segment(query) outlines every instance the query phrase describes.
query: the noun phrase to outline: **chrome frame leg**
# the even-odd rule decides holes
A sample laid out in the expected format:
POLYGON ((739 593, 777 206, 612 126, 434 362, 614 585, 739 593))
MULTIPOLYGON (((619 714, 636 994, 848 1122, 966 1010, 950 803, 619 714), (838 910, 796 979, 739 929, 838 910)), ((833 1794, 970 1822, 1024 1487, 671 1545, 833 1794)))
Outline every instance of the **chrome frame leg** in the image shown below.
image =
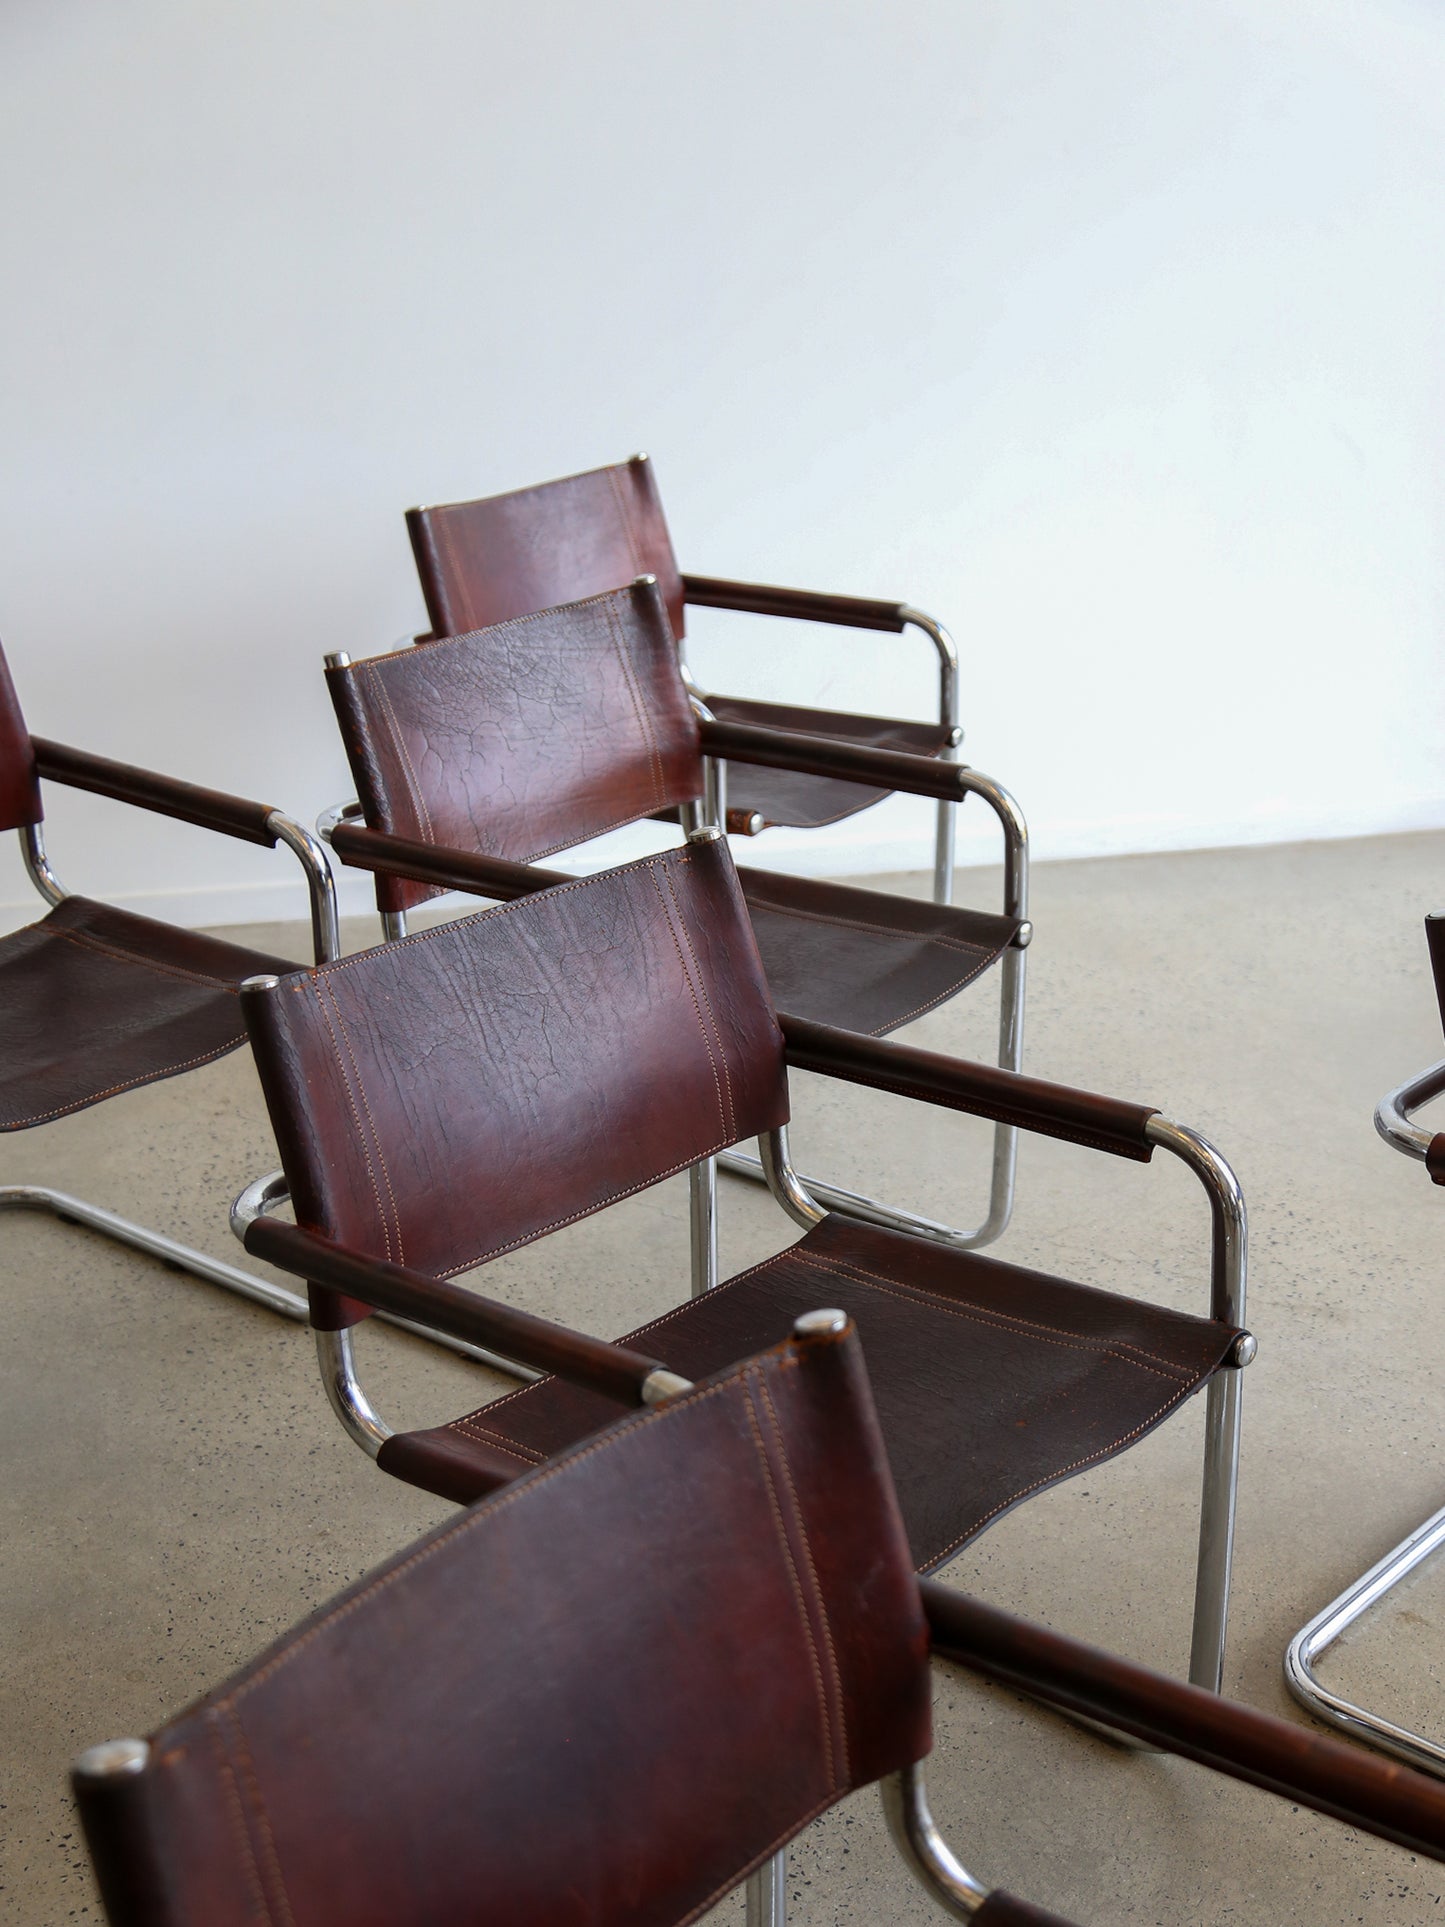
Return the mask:
POLYGON ((750 1876, 745 1884, 746 1927, 786 1927, 786 1885, 788 1856, 785 1847, 750 1876))
POLYGON ((710 1156, 689 1168, 689 1206, 691 1273, 691 1295, 696 1299, 718 1283, 718 1248, 716 1202, 717 1159, 710 1156))
MULTIPOLYGON (((1207 1390, 1204 1463, 1189 1682, 1212 1692, 1221 1691, 1233 1554, 1242 1414, 1241 1371, 1255 1355, 1255 1340, 1246 1331, 1237 1342, 1232 1358, 1210 1379, 1207 1390)), ((1247 1218, 1243 1196, 1233 1170, 1206 1138, 1156 1113, 1145 1127, 1150 1142, 1180 1158, 1203 1183, 1211 1207, 1211 1318, 1240 1327, 1245 1323, 1247 1283, 1247 1218)))
POLYGON ((1212 1376, 1206 1391, 1206 1438, 1189 1675, 1190 1683, 1216 1693, 1222 1690, 1237 1499, 1242 1413, 1240 1368, 1227 1365, 1212 1376))
POLYGON ((1323 1685, 1312 1668, 1316 1659, 1361 1617, 1445 1544, 1445 1511, 1436 1512, 1306 1624, 1288 1645, 1283 1666, 1289 1692, 1312 1714, 1349 1735, 1436 1776, 1445 1778, 1445 1747, 1357 1705, 1323 1685))
POLYGON ((912 1873, 943 1911, 959 1919, 972 1919, 987 1898, 987 1891, 959 1862, 936 1826, 928 1803, 921 1761, 887 1776, 878 1783, 886 1820, 897 1849, 912 1873))

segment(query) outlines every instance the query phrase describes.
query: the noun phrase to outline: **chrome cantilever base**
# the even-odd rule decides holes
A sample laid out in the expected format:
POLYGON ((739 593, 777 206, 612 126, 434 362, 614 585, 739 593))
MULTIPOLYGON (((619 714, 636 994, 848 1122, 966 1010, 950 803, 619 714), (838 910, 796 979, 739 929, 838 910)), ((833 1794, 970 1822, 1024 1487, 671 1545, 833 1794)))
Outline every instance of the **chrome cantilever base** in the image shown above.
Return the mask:
POLYGON ((1309 1712, 1349 1734, 1437 1777, 1445 1777, 1445 1747, 1354 1704, 1322 1684, 1314 1670, 1314 1661, 1373 1606, 1445 1544, 1445 1511, 1443 1507, 1312 1619, 1291 1641, 1285 1656, 1285 1679, 1291 1693, 1309 1712))
MULTIPOLYGON (((1358 1739, 1438 1777, 1445 1777, 1445 1744, 1439 1744, 1354 1704, 1324 1685, 1313 1670, 1316 1659, 1375 1604, 1445 1545, 1445 1512, 1444 1508, 1423 1523, 1321 1611, 1289 1642, 1284 1663, 1286 1685, 1296 1700, 1315 1716, 1358 1739)), ((1412 1111, 1445 1092, 1445 1064, 1443 1060, 1387 1093, 1376 1106, 1374 1122, 1378 1134, 1394 1150, 1423 1162, 1434 1134, 1414 1122, 1412 1111)))
MULTIPOLYGON (((170 1237, 51 1187, 32 1185, 0 1185, 0 1210, 31 1210, 47 1212, 62 1222, 76 1224, 155 1258, 172 1269, 182 1271, 248 1299, 277 1314, 303 1325, 310 1321, 306 1297, 184 1245, 170 1237)), ((387 1317, 388 1322, 514 1378, 532 1379, 539 1375, 500 1356, 403 1319, 387 1317)))

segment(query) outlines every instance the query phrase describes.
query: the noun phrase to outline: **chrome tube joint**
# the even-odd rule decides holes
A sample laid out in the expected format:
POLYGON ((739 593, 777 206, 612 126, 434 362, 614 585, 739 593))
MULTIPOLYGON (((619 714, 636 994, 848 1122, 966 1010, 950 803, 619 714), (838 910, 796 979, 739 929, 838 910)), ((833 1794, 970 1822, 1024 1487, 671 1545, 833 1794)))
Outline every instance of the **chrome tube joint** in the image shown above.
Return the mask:
POLYGON ((1441 1061, 1395 1088, 1379 1100, 1374 1113, 1376 1133, 1393 1149, 1421 1161, 1425 1159, 1434 1134, 1414 1122, 1413 1112, 1445 1091, 1445 1061, 1441 1061))
POLYGON ((340 954, 339 924, 334 881, 324 849, 314 835, 281 811, 275 809, 267 818, 268 826, 279 842, 291 850, 301 864, 306 877, 310 906, 314 960, 319 964, 335 960, 340 954))
POLYGON ((889 1829, 900 1853, 913 1875, 946 1913, 957 1919, 972 1920, 987 1897, 987 1891, 958 1861, 936 1825, 929 1806, 921 1762, 886 1776, 880 1783, 880 1794, 889 1829))

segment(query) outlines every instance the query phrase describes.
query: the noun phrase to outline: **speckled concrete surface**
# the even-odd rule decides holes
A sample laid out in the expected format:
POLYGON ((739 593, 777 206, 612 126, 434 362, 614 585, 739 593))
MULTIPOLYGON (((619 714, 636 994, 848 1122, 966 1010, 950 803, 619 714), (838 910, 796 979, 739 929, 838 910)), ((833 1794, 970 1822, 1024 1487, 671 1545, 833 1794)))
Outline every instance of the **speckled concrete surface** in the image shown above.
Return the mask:
MULTIPOLYGON (((1247 1382, 1244 1476, 1228 1689, 1294 1719, 1278 1676, 1283 1644, 1306 1616, 1445 1497, 1445 1431, 1438 1416, 1445 1310, 1438 1287, 1445 1206, 1420 1171, 1376 1142, 1369 1116, 1378 1093, 1441 1053, 1419 919, 1445 892, 1445 835, 1045 866, 1036 872, 1027 1059, 1036 1072, 1152 1103, 1206 1131, 1237 1166, 1251 1206, 1251 1321, 1262 1347, 1247 1382)), ((4 1431, 0 1905, 19 1927, 100 1918, 63 1778, 68 1758, 87 1742, 149 1728, 447 1509, 378 1475, 329 1418, 302 1330, 52 1221, 13 1214, 2 1225, 6 1311, 0 1427, 4 1431)), ((1134 1927, 1309 1927, 1441 1920, 1445 1871, 1175 1761, 1127 1755, 950 1671, 938 1678, 933 1805, 958 1851, 977 1872, 1083 1921, 1134 1927)), ((1174 1671, 1185 1658, 1200 1421, 1190 1412, 1117 1462, 1022 1507, 955 1563, 950 1577, 986 1597, 1174 1671)), ((240 1182, 275 1163, 252 1070, 241 1056, 6 1142, 5 1179, 45 1179, 231 1256, 223 1206, 240 1182)), ((1011 1258, 1202 1309, 1207 1288, 1204 1208, 1188 1175, 1034 1140, 1024 1146, 1016 1222, 999 1250, 1011 1258)), ((800 1079, 794 1142, 801 1163, 960 1222, 980 1206, 987 1129, 878 1096, 800 1079)), ((685 1189, 676 1182, 491 1268, 487 1288, 602 1331, 621 1331, 674 1299, 685 1274, 685 1189)), ((937 1919, 897 1866, 870 1793, 814 1827, 792 1851, 792 1917, 797 1926, 937 1919)), ((1425 1574, 1329 1662, 1331 1676, 1407 1721, 1445 1735, 1445 1574, 1425 1574)), ((367 1332, 364 1362, 384 1413, 426 1424, 484 1395, 486 1375, 402 1335, 367 1332)), ((726 1183, 723 1261, 734 1269, 788 1240, 788 1226, 764 1197, 726 1183)), ((977 993, 912 1029, 912 1040, 979 1056, 989 1051, 988 1001, 977 993)), ((252 930, 258 946, 295 952, 299 931, 252 930)))

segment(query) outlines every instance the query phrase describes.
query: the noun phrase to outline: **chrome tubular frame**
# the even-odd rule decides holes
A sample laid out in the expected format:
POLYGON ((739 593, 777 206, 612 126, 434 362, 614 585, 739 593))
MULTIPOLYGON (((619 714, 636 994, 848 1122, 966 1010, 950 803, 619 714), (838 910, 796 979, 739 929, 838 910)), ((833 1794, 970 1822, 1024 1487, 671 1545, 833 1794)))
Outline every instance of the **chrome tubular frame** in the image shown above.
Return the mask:
MULTIPOLYGON (((905 625, 919 629, 933 643, 939 662, 939 721, 949 734, 944 756, 952 762, 962 741, 957 647, 942 624, 920 610, 905 606, 901 611, 905 625)), ((940 799, 936 806, 936 821, 933 901, 941 906, 952 903, 955 856, 956 814, 961 802, 940 799)))
MULTIPOLYGON (((1256 1354, 1254 1338, 1243 1332, 1228 1363, 1210 1378, 1206 1394, 1206 1436, 1189 1678, 1192 1684, 1214 1692, 1221 1691, 1234 1537, 1242 1413, 1240 1372, 1256 1354)), ((1144 1127, 1150 1142, 1180 1158, 1202 1182, 1210 1201, 1212 1228, 1211 1317, 1221 1322, 1244 1325, 1247 1281, 1247 1217, 1242 1193, 1234 1172, 1211 1143, 1193 1130, 1155 1114, 1144 1127)))
MULTIPOLYGON (((1445 1511, 1442 1507, 1312 1618, 1291 1640, 1284 1659, 1285 1681, 1294 1698, 1315 1716, 1360 1740, 1438 1777, 1445 1777, 1445 1746, 1355 1704, 1326 1686, 1315 1673, 1315 1661, 1350 1627, 1445 1544, 1445 1511)), ((1376 1106, 1374 1120, 1377 1133, 1397 1152, 1424 1161, 1433 1134, 1413 1121, 1412 1112, 1445 1091, 1445 1064, 1443 1060, 1387 1093, 1376 1106)))
POLYGON ((787 1849, 783 1847, 749 1877, 745 1884, 745 1927, 786 1927, 786 1881, 788 1860, 787 1849))
POLYGON ((965 1921, 974 1917, 987 1897, 987 1891, 957 1860, 938 1829, 928 1803, 922 1763, 916 1763, 887 1776, 878 1784, 888 1827, 900 1854, 914 1875, 946 1914, 965 1921))
MULTIPOLYGON (((998 1062, 1001 1068, 1017 1071, 1022 1067, 1027 949, 1034 933, 1028 919, 1029 879, 1027 824, 1015 800, 1001 785, 975 771, 958 766, 960 788, 987 801, 1000 822, 1005 842, 1004 914, 1021 920, 1020 931, 1002 957, 998 1062)), ((1015 1195, 1018 1133, 1013 1125, 995 1124, 988 1209, 983 1221, 971 1231, 962 1231, 929 1218, 888 1205, 863 1194, 813 1178, 805 1180, 817 1200, 828 1209, 856 1219, 927 1238, 957 1249, 979 1249, 995 1241, 1010 1223, 1015 1195)), ((760 1162, 748 1156, 728 1151, 717 1160, 724 1171, 760 1182, 768 1180, 760 1162)))
POLYGON ((46 850, 42 823, 22 827, 19 834, 26 869, 39 894, 52 907, 58 906, 68 894, 50 866, 46 850))
MULTIPOLYGON (((289 1290, 184 1245, 177 1240, 53 1188, 39 1185, 0 1185, 0 1210, 46 1210, 62 1222, 74 1223, 160 1260, 163 1264, 248 1299, 281 1316, 303 1323, 309 1315, 305 1299, 289 1290)), ((334 885, 324 852, 309 832, 277 810, 268 817, 268 828, 301 862, 307 883, 316 960, 323 961, 339 953, 334 885)), ((53 907, 68 895, 50 865, 41 824, 22 827, 19 836, 26 869, 42 898, 53 907)))
POLYGON ((322 1378, 331 1405, 346 1432, 374 1460, 392 1431, 376 1413, 355 1374, 353 1336, 351 1329, 315 1331, 316 1351, 322 1378))

